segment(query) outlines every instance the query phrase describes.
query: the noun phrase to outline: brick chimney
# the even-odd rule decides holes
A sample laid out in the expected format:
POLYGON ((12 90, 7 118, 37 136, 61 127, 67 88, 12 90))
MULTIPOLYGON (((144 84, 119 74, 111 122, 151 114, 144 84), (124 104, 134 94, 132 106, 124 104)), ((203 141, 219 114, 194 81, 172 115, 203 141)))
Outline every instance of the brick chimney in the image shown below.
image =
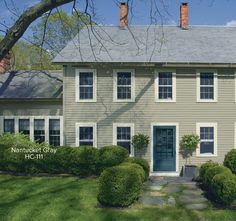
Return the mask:
POLYGON ((10 68, 11 61, 10 63, 11 58, 11 54, 9 53, 1 60, 0 61, 0 74, 5 74, 3 73, 7 72, 10 68))
POLYGON ((124 2, 121 2, 120 5, 120 27, 123 28, 128 25, 128 4, 124 2))
POLYGON ((188 28, 188 3, 181 3, 180 8, 180 27, 183 29, 187 30, 188 28))

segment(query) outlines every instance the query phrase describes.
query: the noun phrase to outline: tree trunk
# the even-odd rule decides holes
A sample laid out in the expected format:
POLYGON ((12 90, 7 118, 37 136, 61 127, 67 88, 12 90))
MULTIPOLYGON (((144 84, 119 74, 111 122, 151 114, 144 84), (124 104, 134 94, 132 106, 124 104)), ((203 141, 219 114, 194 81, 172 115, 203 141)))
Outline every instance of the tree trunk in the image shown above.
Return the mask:
POLYGON ((12 27, 8 30, 6 35, 0 43, 0 60, 2 60, 7 54, 24 33, 27 29, 31 23, 48 11, 59 6, 72 2, 74 0, 41 0, 39 3, 27 9, 19 18, 12 27))

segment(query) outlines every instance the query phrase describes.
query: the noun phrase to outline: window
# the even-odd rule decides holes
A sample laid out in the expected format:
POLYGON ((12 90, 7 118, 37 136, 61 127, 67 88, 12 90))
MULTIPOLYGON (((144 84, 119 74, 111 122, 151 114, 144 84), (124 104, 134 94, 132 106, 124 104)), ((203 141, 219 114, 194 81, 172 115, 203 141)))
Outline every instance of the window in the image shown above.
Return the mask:
POLYGON ((114 70, 114 101, 133 101, 135 100, 134 89, 134 70, 114 70))
POLYGON ((199 156, 215 156, 217 155, 216 151, 217 145, 217 125, 214 123, 199 123, 201 124, 197 124, 197 132, 200 138, 200 145, 198 149, 197 154, 199 156))
POLYGON ((215 72, 199 71, 201 72, 197 73, 197 98, 198 102, 212 102, 217 101, 217 78, 215 72))
POLYGON ((34 140, 39 143, 41 143, 45 141, 45 123, 44 119, 35 119, 34 122, 34 140))
POLYGON ((19 132, 25 134, 25 135, 29 135, 30 133, 30 126, 29 119, 19 119, 19 132))
POLYGON ((14 119, 4 119, 4 132, 7 133, 15 133, 15 123, 14 119))
POLYGON ((157 103, 158 102, 175 102, 176 100, 176 76, 175 71, 172 71, 165 70, 161 71, 158 71, 156 75, 155 85, 156 91, 156 95, 155 95, 157 103))
POLYGON ((76 72, 76 102, 95 102, 96 100, 96 70, 92 69, 77 69, 76 72))
POLYGON ((49 144, 55 146, 60 146, 60 120, 58 119, 49 119, 49 144))
POLYGON ((96 124, 92 123, 76 123, 76 146, 95 146, 96 148, 96 124))
POLYGON ((134 125, 132 124, 114 124, 113 127, 113 133, 114 135, 113 140, 113 144, 121 146, 125 148, 129 151, 130 155, 134 155, 133 150, 131 142, 132 141, 132 137, 134 134, 134 125))

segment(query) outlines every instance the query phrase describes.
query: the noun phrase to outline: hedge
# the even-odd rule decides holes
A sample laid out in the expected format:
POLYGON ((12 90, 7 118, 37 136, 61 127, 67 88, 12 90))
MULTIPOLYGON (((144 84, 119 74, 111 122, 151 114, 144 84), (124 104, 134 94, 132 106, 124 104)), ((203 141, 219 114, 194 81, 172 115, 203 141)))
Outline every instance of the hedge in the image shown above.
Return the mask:
POLYGON ((212 191, 214 195, 219 202, 224 204, 229 205, 234 202, 235 199, 236 201, 236 176, 232 174, 226 173, 219 173, 213 177, 211 187, 212 187, 212 191))
POLYGON ((119 206, 123 207, 128 206, 134 202, 139 196, 141 192, 142 186, 142 182, 139 171, 132 166, 128 165, 121 166, 116 166, 109 168, 105 169, 100 176, 99 181, 98 201, 103 205, 114 206, 119 206))
POLYGON ((143 169, 145 173, 145 180, 147 180, 149 176, 150 171, 150 167, 148 161, 142 158, 138 157, 128 157, 126 161, 131 163, 135 163, 140 165, 143 169))
POLYGON ((232 173, 236 174, 236 149, 233 149, 227 153, 224 160, 224 166, 228 167, 232 172, 232 173))
POLYGON ((101 172, 106 168, 118 165, 126 160, 129 156, 128 150, 124 148, 119 146, 112 145, 110 146, 106 146, 99 149, 98 158, 98 168, 99 172, 101 172))
POLYGON ((138 172, 140 177, 143 183, 146 179, 144 170, 139 164, 133 163, 125 162, 119 165, 122 166, 127 166, 132 168, 138 172))

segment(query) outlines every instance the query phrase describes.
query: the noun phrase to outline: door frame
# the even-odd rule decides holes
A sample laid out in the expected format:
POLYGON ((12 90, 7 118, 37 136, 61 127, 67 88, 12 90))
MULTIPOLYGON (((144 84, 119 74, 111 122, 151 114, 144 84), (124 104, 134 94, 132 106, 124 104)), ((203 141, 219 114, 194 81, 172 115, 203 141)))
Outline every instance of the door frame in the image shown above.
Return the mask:
POLYGON ((151 170, 151 175, 156 176, 179 176, 179 123, 151 123, 151 143, 150 158, 151 166, 150 164, 151 170), (163 172, 159 172, 153 171, 153 164, 154 166, 153 157, 154 157, 153 152, 153 137, 154 133, 153 132, 154 126, 175 126, 176 128, 176 145, 175 143, 176 149, 176 171, 174 172, 166 172, 168 171, 163 172))

